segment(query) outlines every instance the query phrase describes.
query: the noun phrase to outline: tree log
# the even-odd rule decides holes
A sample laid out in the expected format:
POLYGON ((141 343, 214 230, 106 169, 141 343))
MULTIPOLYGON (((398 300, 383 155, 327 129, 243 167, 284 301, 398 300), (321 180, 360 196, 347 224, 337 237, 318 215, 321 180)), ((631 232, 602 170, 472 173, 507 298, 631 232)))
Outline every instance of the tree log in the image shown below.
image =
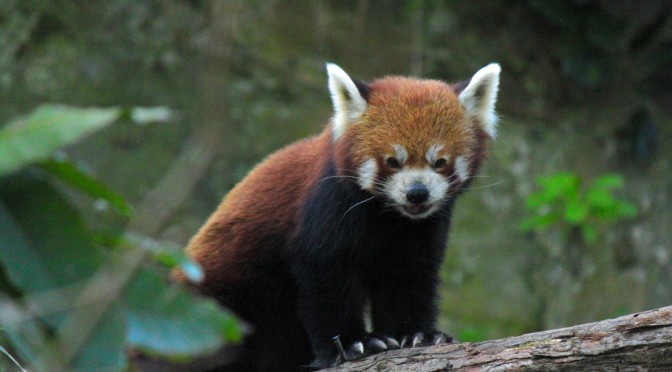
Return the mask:
POLYGON ((630 371, 639 370, 672 371, 672 306, 661 308, 592 323, 495 340, 473 343, 448 344, 421 348, 394 350, 370 356, 360 360, 346 363, 328 371, 444 371, 453 369, 468 370, 513 370, 630 371))

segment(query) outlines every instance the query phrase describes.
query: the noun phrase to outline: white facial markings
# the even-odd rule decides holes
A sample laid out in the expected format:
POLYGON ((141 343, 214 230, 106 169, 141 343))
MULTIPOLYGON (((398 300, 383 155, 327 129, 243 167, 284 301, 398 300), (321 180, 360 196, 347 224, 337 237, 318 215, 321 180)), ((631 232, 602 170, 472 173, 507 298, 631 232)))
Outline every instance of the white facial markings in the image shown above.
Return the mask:
POLYGON ((424 218, 435 212, 440 206, 442 201, 445 196, 449 186, 448 180, 442 175, 436 172, 429 167, 423 168, 405 168, 390 176, 385 185, 384 192, 402 214, 410 218, 417 219, 424 218), (414 183, 419 183, 425 186, 429 192, 428 200, 424 204, 432 206, 428 210, 421 214, 411 215, 404 210, 403 206, 408 204, 407 198, 407 194, 410 188, 414 183))
POLYGON ((469 171, 469 163, 466 157, 464 156, 458 156, 455 161, 455 172, 458 178, 463 182, 465 182, 469 177, 470 176, 469 171))
MULTIPOLYGON (((426 153, 425 156, 426 159, 430 165, 433 164, 440 158, 439 153, 443 148, 444 146, 440 144, 433 144, 426 153)), ((446 161, 450 160, 449 159, 449 156, 445 156, 446 161)))
POLYGON ((373 190, 378 171, 378 168, 376 160, 372 158, 370 158, 361 165, 358 170, 358 182, 362 189, 369 190, 373 190))
POLYGON ((396 159, 398 160, 401 165, 405 164, 404 163, 408 158, 408 153, 406 149, 402 145, 398 144, 393 144, 392 147, 394 148, 395 152, 396 159))

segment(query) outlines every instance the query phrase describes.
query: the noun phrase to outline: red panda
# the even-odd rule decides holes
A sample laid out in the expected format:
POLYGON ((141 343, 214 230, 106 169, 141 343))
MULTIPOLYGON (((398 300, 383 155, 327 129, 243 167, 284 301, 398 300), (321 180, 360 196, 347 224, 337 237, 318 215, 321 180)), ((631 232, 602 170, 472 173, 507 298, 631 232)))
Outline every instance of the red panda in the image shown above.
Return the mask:
MULTIPOLYGON (((205 280, 195 285, 204 293, 214 297, 252 324, 254 332, 245 342, 246 351, 240 362, 241 369, 264 371, 298 370, 303 367, 322 368, 387 349, 450 342, 452 338, 436 330, 438 274, 446 246, 452 208, 457 196, 470 184, 486 156, 488 140, 495 138, 497 119, 494 108, 498 90, 500 66, 492 63, 478 71, 468 82, 454 84, 402 77, 387 77, 368 83, 352 80, 340 67, 327 63, 328 84, 335 115, 320 135, 300 141, 270 155, 233 188, 185 249, 204 268, 205 280), (332 339, 337 336, 345 347, 340 354, 332 339), (371 330, 365 326, 365 307, 369 310, 371 330)), ((187 281, 179 272, 176 277, 187 281)))

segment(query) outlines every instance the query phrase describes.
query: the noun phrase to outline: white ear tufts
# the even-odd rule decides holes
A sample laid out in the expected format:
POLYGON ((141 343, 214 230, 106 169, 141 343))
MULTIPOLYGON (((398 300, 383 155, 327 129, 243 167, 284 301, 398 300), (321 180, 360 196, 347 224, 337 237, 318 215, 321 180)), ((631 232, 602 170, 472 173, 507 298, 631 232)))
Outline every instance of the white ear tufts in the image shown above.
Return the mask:
POLYGON ((354 82, 345 71, 335 64, 331 63, 327 63, 328 81, 329 89, 334 109, 333 126, 333 136, 335 141, 342 136, 349 126, 357 122, 361 117, 367 107, 367 102, 362 96, 354 82))
POLYGON ((491 138, 495 138, 496 134, 497 118, 495 107, 499 83, 499 77, 501 70, 500 64, 495 63, 491 63, 478 71, 471 79, 467 87, 459 94, 459 99, 465 108, 468 114, 477 118, 484 130, 491 138))

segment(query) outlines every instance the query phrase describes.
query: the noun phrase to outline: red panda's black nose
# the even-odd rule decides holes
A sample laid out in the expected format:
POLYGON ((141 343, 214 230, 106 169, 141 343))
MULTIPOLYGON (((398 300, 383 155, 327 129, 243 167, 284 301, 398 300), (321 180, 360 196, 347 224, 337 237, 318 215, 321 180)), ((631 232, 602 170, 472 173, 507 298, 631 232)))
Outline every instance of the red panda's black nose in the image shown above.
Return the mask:
POLYGON ((416 204, 420 204, 426 201, 429 197, 429 192, 427 188, 423 184, 415 183, 411 185, 410 189, 407 193, 407 200, 411 203, 416 204))

